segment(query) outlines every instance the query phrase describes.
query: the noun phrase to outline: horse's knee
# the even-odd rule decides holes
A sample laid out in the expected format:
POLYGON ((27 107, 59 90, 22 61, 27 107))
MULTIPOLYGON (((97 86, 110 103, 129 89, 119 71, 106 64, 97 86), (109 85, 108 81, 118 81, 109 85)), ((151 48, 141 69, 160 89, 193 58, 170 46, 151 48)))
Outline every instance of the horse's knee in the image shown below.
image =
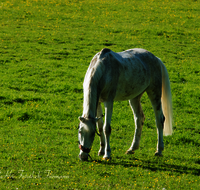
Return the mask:
POLYGON ((111 127, 112 126, 109 125, 105 126, 103 130, 105 131, 103 132, 107 135, 110 135, 111 133, 111 127))
POLYGON ((99 133, 101 134, 103 131, 103 127, 100 127, 98 126, 99 133))
POLYGON ((142 125, 143 126, 144 125, 145 117, 143 113, 136 116, 136 118, 137 126, 141 126, 142 125))
POLYGON ((103 132, 103 121, 104 120, 100 119, 99 120, 97 123, 97 127, 100 133, 103 132))

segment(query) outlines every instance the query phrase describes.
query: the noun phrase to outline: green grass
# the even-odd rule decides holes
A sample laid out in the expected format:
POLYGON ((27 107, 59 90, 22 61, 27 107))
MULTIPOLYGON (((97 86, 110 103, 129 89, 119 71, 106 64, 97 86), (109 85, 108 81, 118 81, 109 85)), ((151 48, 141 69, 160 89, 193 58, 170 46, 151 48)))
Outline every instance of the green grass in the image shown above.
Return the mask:
POLYGON ((199 189, 200 163, 200 126, 199 111, 200 89, 199 85, 200 69, 200 41, 199 37, 200 29, 200 0, 188 1, 184 0, 180 1, 164 0, 160 1, 146 0, 137 1, 103 0, 74 1, 64 0, 2 0, 0 4, 0 132, 0 177, 1 189, 188 189, 199 189), (81 162, 78 158, 79 151, 77 141, 78 116, 82 115, 82 104, 83 98, 82 85, 85 74, 92 57, 105 46, 117 52, 136 47, 147 49, 162 59, 168 70, 172 88, 174 121, 173 125, 174 131, 173 135, 164 138, 165 148, 164 155, 161 159, 153 156, 156 149, 157 137, 154 114, 146 94, 142 99, 143 108, 146 118, 143 130, 140 149, 133 155, 124 155, 125 151, 130 147, 134 132, 134 122, 128 102, 115 102, 112 120, 112 130, 111 139, 112 161, 103 161, 97 155, 99 147, 99 138, 95 138, 91 154, 93 161, 81 162))

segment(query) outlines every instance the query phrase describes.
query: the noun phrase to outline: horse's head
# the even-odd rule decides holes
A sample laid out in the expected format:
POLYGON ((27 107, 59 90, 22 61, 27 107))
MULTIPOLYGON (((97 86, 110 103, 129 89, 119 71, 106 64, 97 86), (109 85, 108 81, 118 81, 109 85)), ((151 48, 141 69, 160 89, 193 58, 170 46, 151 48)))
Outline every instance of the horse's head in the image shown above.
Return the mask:
POLYGON ((96 123, 98 119, 92 119, 83 117, 79 117, 80 122, 79 127, 78 135, 79 145, 80 152, 79 157, 82 161, 84 161, 88 160, 88 156, 92 146, 92 144, 94 140, 96 129, 96 123))

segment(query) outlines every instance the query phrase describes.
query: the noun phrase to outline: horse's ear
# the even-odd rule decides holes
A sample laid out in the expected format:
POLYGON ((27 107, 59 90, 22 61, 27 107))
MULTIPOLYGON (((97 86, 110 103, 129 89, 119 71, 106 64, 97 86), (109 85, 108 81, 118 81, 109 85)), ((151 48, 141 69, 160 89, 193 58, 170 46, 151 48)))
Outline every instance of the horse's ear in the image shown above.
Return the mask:
POLYGON ((84 117, 80 116, 77 118, 82 122, 84 123, 86 120, 84 117))

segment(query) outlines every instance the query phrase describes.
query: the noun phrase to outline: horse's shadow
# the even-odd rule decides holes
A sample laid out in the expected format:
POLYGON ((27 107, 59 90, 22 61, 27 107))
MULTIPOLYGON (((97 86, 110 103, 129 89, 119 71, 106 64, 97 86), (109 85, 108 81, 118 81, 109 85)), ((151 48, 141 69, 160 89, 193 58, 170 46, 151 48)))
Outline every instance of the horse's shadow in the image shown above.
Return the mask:
MULTIPOLYGON (((143 159, 135 158, 137 157, 132 157, 128 159, 124 160, 124 157, 115 157, 115 158, 108 161, 100 160, 102 159, 96 160, 94 161, 105 165, 120 165, 126 168, 133 167, 137 168, 138 167, 142 168, 146 170, 150 170, 155 172, 158 171, 167 171, 179 174, 191 174, 196 176, 200 176, 200 169, 199 169, 195 167, 187 166, 183 166, 180 164, 176 164, 166 163, 162 157, 155 157, 155 159, 152 159, 148 161, 143 159)), ((175 160, 179 159, 180 163, 185 161, 178 158, 171 158, 171 159, 175 160)), ((195 163, 200 165, 200 159, 194 161, 195 163)))

